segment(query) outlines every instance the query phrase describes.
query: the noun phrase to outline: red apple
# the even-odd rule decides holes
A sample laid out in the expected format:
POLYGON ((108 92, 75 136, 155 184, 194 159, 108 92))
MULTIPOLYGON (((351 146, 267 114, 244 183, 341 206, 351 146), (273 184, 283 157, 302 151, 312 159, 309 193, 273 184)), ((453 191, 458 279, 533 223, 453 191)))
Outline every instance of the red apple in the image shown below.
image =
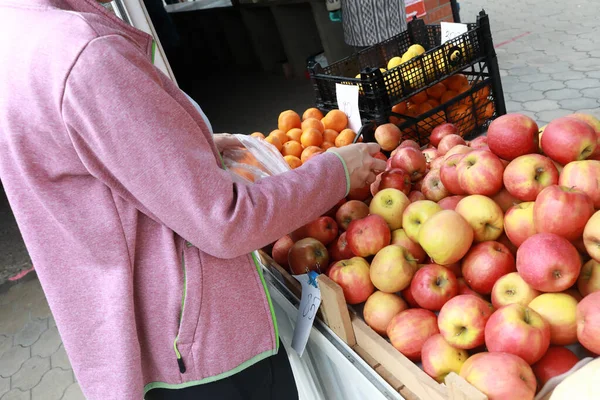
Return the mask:
POLYGON ((445 188, 452 194, 459 195, 463 195, 467 193, 460 187, 458 178, 457 167, 458 164, 464 155, 462 154, 455 154, 445 159, 440 169, 440 178, 445 188))
POLYGON ((427 166, 427 161, 421 150, 410 147, 405 147, 398 150, 392 158, 391 164, 392 168, 398 168, 407 172, 412 182, 416 181, 424 176, 427 166))
POLYGON ((419 269, 415 274, 410 284, 411 288, 411 292, 415 300, 420 307, 433 311, 439 311, 448 300, 457 295, 458 291, 458 286, 457 279, 453 273, 448 269, 442 266, 435 264, 428 264, 419 269))
POLYGON ((576 249, 567 239, 551 233, 538 233, 527 239, 519 248, 517 252, 516 263, 517 270, 522 278, 534 289, 545 292, 560 292, 569 288, 577 281, 581 267, 581 260, 576 249))
POLYGON ((422 359, 423 369, 426 373, 439 382, 443 382, 446 376, 451 372, 459 374, 462 366, 465 363, 469 356, 466 350, 457 349, 448 344, 441 334, 432 335, 423 345, 422 350, 422 359))
POLYGON ((504 184, 509 193, 521 201, 534 201, 542 190, 547 187, 558 184, 559 174, 553 162, 547 157, 537 154, 528 154, 516 158, 506 167, 503 177, 504 184))
POLYGON ((366 257, 374 255, 390 243, 391 239, 391 232, 386 222, 381 216, 375 215, 370 215, 362 219, 352 221, 349 226, 347 232, 346 239, 350 248, 355 255, 361 257, 366 257))
POLYGON ((440 170, 436 169, 429 172, 424 178, 421 190, 424 196, 429 200, 437 202, 450 195, 449 191, 445 187, 440 178, 440 170))
POLYGON ((491 152, 484 150, 475 150, 465 155, 460 161, 457 166, 457 173, 460 186, 467 194, 479 194, 489 196, 496 194, 502 189, 503 183, 502 179, 504 168, 501 160, 491 152))
POLYGON ((401 295, 405 300, 410 307, 411 308, 419 308, 419 307, 414 298, 410 289, 410 284, 407 288, 401 291, 401 295))
POLYGON ((478 296, 468 295, 459 295, 454 297, 444 304, 438 316, 438 325, 441 333, 449 344, 457 348, 464 349, 473 349, 484 344, 484 332, 486 324, 493 311, 492 305, 478 296))
POLYGON ((458 137, 459 132, 458 128, 454 125, 450 123, 446 123, 439 125, 433 129, 429 138, 430 144, 434 146, 438 147, 442 138, 449 135, 457 135, 458 137))
POLYGON ((391 240, 391 244, 401 246, 405 248, 412 256, 416 260, 417 264, 421 264, 425 260, 426 256, 425 252, 419 244, 411 240, 404 229, 399 229, 392 231, 391 240))
POLYGON ((381 152, 377 152, 373 157, 381 160, 386 161, 388 160, 388 157, 381 152))
POLYGON ((457 205, 465 196, 460 195, 456 195, 454 196, 446 197, 438 202, 439 206, 446 210, 455 210, 457 205))
POLYGON ((333 207, 326 213, 325 212, 324 216, 328 216, 335 219, 337 211, 341 206, 347 202, 346 198, 343 198, 333 207))
POLYGON ((396 293, 408 287, 417 269, 417 264, 416 260, 409 252, 406 248, 396 245, 390 245, 385 247, 376 254, 371 264, 370 273, 371 280, 378 290, 388 293, 396 293))
POLYGON ((310 271, 315 271, 319 273, 323 272, 329 266, 329 257, 327 249, 322 243, 315 239, 310 237, 297 241, 290 249, 288 255, 288 264, 293 275, 298 275, 307 273, 310 271))
POLYGON ((444 156, 449 150, 455 146, 460 145, 466 145, 465 140, 460 136, 456 134, 451 134, 443 137, 440 141, 438 147, 437 145, 438 152, 440 156, 444 156))
POLYGON ((473 241, 473 230, 469 224, 461 215, 454 211, 448 210, 443 210, 434 214, 425 221, 419 231, 419 243, 436 264, 445 265, 456 263, 465 255, 471 246, 473 241))
POLYGON ((444 162, 445 158, 443 157, 438 157, 431 162, 429 167, 429 171, 438 170, 440 169, 444 162))
POLYGON ((503 276, 512 272, 516 272, 515 259, 506 246, 494 241, 487 241, 474 245, 463 259, 462 264, 462 273, 468 285, 476 292, 482 294, 490 294, 496 281, 503 276))
POLYGON ((600 208, 600 161, 592 160, 586 160, 582 161, 575 161, 565 165, 558 182, 559 185, 577 189, 587 194, 592 200, 596 209, 600 208))
POLYGON ((542 316, 530 308, 519 304, 510 304, 500 308, 493 313, 486 324, 485 331, 485 341, 487 349, 492 352, 504 352, 513 354, 519 356, 529 364, 533 364, 540 360, 549 348, 550 342, 550 326, 542 317, 542 316))
POLYGON ((391 123, 387 123, 377 127, 374 134, 375 139, 384 151, 391 151, 397 148, 400 142, 402 135, 401 131, 395 124, 391 123))
POLYGON ((487 136, 479 136, 468 143, 468 144, 471 148, 476 149, 488 148, 488 140, 487 136))
MULTIPOLYGON (((444 265, 443 267, 449 270, 454 274, 456 278, 458 278, 462 277, 461 263, 460 261, 452 264, 444 265)), ((429 261, 430 264, 434 264, 433 260, 429 260, 430 262, 429 261)))
POLYGON ((408 197, 411 203, 420 200, 426 200, 426 198, 423 194, 423 193, 419 191, 414 190, 409 193, 408 197))
POLYGON ((506 246, 512 254, 516 257, 516 254, 518 249, 508 238, 506 234, 507 233, 503 233, 496 241, 506 246))
POLYGON ((588 350, 596 354, 600 354, 600 342, 598 339, 600 336, 600 292, 594 292, 585 297, 577 306, 577 337, 580 343, 588 350))
POLYGON ((461 369, 460 376, 484 394, 491 400, 533 400, 535 396, 537 385, 536 378, 530 366, 521 358, 513 354, 498 352, 482 352, 472 356, 466 361, 461 369))
POLYGON ((392 318, 399 313, 409 308, 407 304, 399 295, 379 291, 375 291, 366 301, 364 306, 363 313, 365 321, 372 329, 381 335, 386 335, 387 328, 392 318))
POLYGON ((356 189, 351 189, 347 197, 348 201, 352 200, 363 201, 367 200, 371 195, 371 187, 372 186, 368 185, 362 188, 356 189))
POLYGON ((590 197, 584 193, 578 190, 556 185, 544 188, 535 201, 534 208, 534 221, 537 232, 542 233, 553 233, 561 236, 570 241, 576 240, 582 236, 587 222, 594 213, 594 208, 593 203, 590 197))
POLYGON ((584 245, 589 255, 596 261, 600 262, 600 211, 596 211, 588 221, 584 229, 583 237, 584 245))
POLYGON ((422 309, 408 309, 397 314, 390 322, 387 329, 387 333, 392 345, 406 357, 415 362, 420 361, 423 344, 432 336, 439 333, 436 316, 433 312, 422 309))
POLYGON ((342 260, 335 263, 328 271, 328 276, 342 288, 346 302, 351 305, 365 302, 374 291, 374 287, 369 278, 369 265, 367 261, 360 257, 355 257, 348 260, 342 260))
POLYGON ((474 295, 478 297, 483 299, 483 295, 480 294, 471 289, 466 282, 464 278, 460 277, 462 278, 457 278, 458 286, 458 295, 466 295, 466 294, 470 295, 474 295))
POLYGON ((418 150, 422 149, 421 148, 417 142, 413 140, 403 140, 400 144, 396 150, 395 149, 392 155, 391 153, 392 156, 396 154, 400 149, 405 148, 413 148, 418 150))
POLYGON ((295 243, 288 234, 275 242, 272 251, 273 260, 278 264, 283 267, 287 268, 289 266, 288 261, 288 255, 289 251, 293 245, 295 243))
POLYGON ((316 239, 326 246, 334 241, 338 235, 338 226, 335 220, 331 217, 323 216, 313 221, 291 234, 291 238, 295 241, 308 237, 316 239))
POLYGON ((497 118, 490 124, 487 134, 487 143, 491 151, 499 157, 509 161, 526 154, 537 153, 538 149, 538 126, 533 119, 525 115, 519 114, 507 114, 497 118))
POLYGON ((521 201, 513 196, 508 192, 506 188, 502 188, 498 193, 490 197, 491 199, 499 205, 503 212, 506 212, 510 208, 515 205, 521 203, 521 201))
POLYGON ((600 160, 600 120, 594 116, 590 114, 580 113, 576 113, 566 116, 569 117, 574 118, 587 123, 595 132, 597 139, 597 147, 595 152, 587 159, 600 160))
POLYGON ((452 148, 445 153, 444 158, 446 160, 454 155, 464 155, 474 150, 474 149, 466 145, 457 145, 452 148))
POLYGON ((408 195, 411 189, 411 183, 409 175, 405 171, 401 169, 391 169, 380 174, 380 181, 378 186, 374 191, 372 187, 372 194, 374 195, 380 190, 388 188, 392 188, 397 189, 408 195))
POLYGON ((534 202, 526 202, 515 205, 506 211, 504 219, 504 229, 506 234, 514 246, 519 247, 527 239, 537 233, 534 222, 534 202))
POLYGON ((579 361, 578 357, 571 351, 565 347, 551 346, 543 357, 539 361, 532 365, 532 369, 539 383, 539 386, 542 387, 551 379, 567 372, 573 368, 579 361))
POLYGON ((600 263, 592 258, 584 264, 581 270, 580 275, 578 279, 578 290, 584 297, 592 293, 600 290, 600 263))
POLYGON ((338 239, 331 244, 328 248, 329 255, 331 261, 337 261, 349 259, 355 256, 354 255, 348 245, 346 238, 346 232, 343 232, 338 238, 338 239))
POLYGON ((357 220, 364 218, 369 215, 369 207, 362 201, 355 200, 351 200, 340 206, 336 214, 336 220, 338 225, 342 230, 346 230, 352 221, 357 220))
POLYGON ((421 179, 413 183, 412 184, 412 190, 417 191, 421 191, 422 187, 423 179, 422 177, 421 179))
POLYGON ((541 141, 541 146, 544 153, 552 159, 560 164, 565 165, 573 161, 584 160, 590 157, 596 151, 597 145, 597 139, 595 131, 587 123, 571 117, 563 117, 554 120, 547 125, 543 133, 541 141))

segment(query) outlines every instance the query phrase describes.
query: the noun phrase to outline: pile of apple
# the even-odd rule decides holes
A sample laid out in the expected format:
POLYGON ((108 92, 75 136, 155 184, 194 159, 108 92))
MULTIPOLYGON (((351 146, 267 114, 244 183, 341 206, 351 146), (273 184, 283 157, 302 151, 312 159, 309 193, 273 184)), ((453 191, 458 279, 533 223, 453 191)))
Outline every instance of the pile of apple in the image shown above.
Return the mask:
POLYGON ((409 359, 422 363, 423 370, 441 383, 449 372, 458 373, 490 398, 533 399, 536 392, 551 378, 569 370, 580 360, 567 346, 579 343, 592 355, 600 354, 600 210, 600 132, 600 121, 587 114, 575 114, 555 120, 540 130, 530 117, 510 113, 493 121, 486 136, 466 143, 452 124, 441 125, 432 132, 429 148, 421 149, 414 141, 401 141, 390 124, 380 126, 374 135, 384 150, 394 147, 386 169, 371 186, 353 192, 326 215, 275 242, 272 253, 276 262, 288 267, 294 275, 313 270, 325 273, 342 287, 348 305, 364 303, 364 320, 378 333, 389 338, 392 345, 409 359))

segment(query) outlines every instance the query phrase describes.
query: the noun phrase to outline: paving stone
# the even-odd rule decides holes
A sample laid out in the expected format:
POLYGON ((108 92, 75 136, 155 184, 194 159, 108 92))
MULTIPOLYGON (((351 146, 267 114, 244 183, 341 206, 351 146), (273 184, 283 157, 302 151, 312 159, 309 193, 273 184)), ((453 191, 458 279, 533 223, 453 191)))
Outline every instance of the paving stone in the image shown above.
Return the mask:
POLYGON ((17 311, 11 304, 9 305, 0 306, 0 321, 3 321, 0 325, 0 335, 10 336, 14 335, 22 329, 29 320, 29 312, 17 311))
POLYGON ((558 81, 547 80, 545 81, 533 83, 531 84, 531 88, 538 90, 544 91, 551 90, 561 89, 565 87, 563 83, 558 81))
POLYGON ((0 358, 7 351, 12 347, 12 337, 8 336, 0 335, 0 358))
POLYGON ((35 303, 31 306, 30 313, 32 319, 45 319, 49 317, 51 313, 48 303, 45 297, 42 297, 35 303))
POLYGON ((65 371, 58 368, 54 368, 47 372, 42 378, 41 382, 31 390, 32 400, 60 400, 68 387, 73 383, 73 376, 71 371, 65 371))
POLYGON ((41 287, 38 280, 34 280, 27 282, 29 285, 25 287, 25 292, 23 296, 15 304, 15 311, 24 311, 28 312, 32 308, 34 304, 38 303, 40 299, 45 299, 45 296, 41 287))
POLYGON ((1 378, 0 376, 0 398, 6 393, 10 390, 10 378, 1 378))
POLYGON ((584 97, 575 99, 571 99, 559 101, 560 106, 563 108, 576 111, 583 109, 593 109, 599 106, 599 102, 595 99, 584 97))
POLYGON ((548 80, 550 79, 550 76, 547 74, 536 73, 536 74, 520 76, 520 80, 523 82, 533 83, 548 80))
POLYGON ((19 371, 12 376, 12 387, 20 389, 24 391, 31 389, 39 383, 46 372, 50 370, 50 358, 41 358, 36 356, 29 359, 24 363, 19 371))
POLYGON ((584 79, 588 76, 585 72, 577 71, 564 71, 564 72, 552 74, 551 77, 554 80, 565 81, 579 79, 584 79))
POLYGON ((61 344, 59 348, 51 357, 51 362, 52 368, 57 368, 55 367, 61 368, 66 370, 70 370, 72 368, 63 344, 61 344))
POLYGON ((49 328, 51 328, 56 327, 56 323, 53 317, 54 316, 50 316, 48 319, 48 324, 49 328))
POLYGON ((600 98, 600 88, 592 88, 588 89, 582 89, 581 92, 584 97, 587 97, 596 99, 600 98))
POLYGON ((540 100, 544 99, 545 97, 543 92, 535 90, 529 90, 521 92, 520 92, 515 96, 511 99, 518 101, 525 102, 525 101, 540 100))
POLYGON ((585 58, 579 60, 575 63, 572 65, 572 69, 578 71, 594 71, 600 69, 600 58, 585 58))
POLYGON ((506 107, 507 112, 511 113, 512 112, 519 112, 521 109, 522 111, 523 106, 521 103, 512 101, 505 101, 506 107))
POLYGON ((85 398, 81 390, 79 384, 75 383, 70 386, 67 389, 62 399, 63 400, 85 400, 85 398))
POLYGON ((22 284, 17 284, 9 288, 7 292, 0 295, 0 305, 5 305, 13 303, 25 294, 25 292, 23 289, 22 284))
POLYGON ((38 355, 42 357, 48 357, 52 355, 59 347, 62 342, 56 326, 45 331, 38 340, 32 347, 32 355, 38 355))
POLYGON ((31 395, 29 391, 24 392, 17 389, 13 389, 0 398, 0 400, 29 400, 31 399, 31 395))
POLYGON ((545 99, 543 100, 530 101, 523 103, 523 107, 528 110, 535 112, 551 110, 557 109, 561 106, 555 101, 545 99))
POLYGON ((12 375, 19 370, 24 362, 29 359, 31 355, 30 348, 18 346, 14 346, 3 354, 0 358, 0 377, 8 377, 12 375))
POLYGON ((47 320, 31 320, 24 326, 22 330, 17 333, 14 337, 14 345, 30 346, 37 341, 40 336, 47 328, 47 320))
POLYGON ((536 114, 537 117, 536 120, 540 126, 549 122, 555 119, 571 114, 573 110, 560 109, 555 110, 538 112, 536 114))
POLYGON ((591 71, 585 72, 586 76, 592 78, 599 78, 600 80, 600 70, 596 70, 598 71, 591 71))
POLYGON ((558 62, 560 63, 556 63, 543 66, 538 68, 541 73, 549 73, 551 74, 563 72, 570 71, 571 66, 569 63, 565 62, 558 62))
POLYGON ((520 82, 510 82, 508 83, 502 82, 503 89, 507 92, 509 93, 526 91, 530 89, 530 85, 528 83, 520 82))
POLYGON ((597 87, 600 87, 600 80, 596 79, 588 78, 586 79, 567 80, 565 83, 569 88, 582 89, 597 87))
POLYGON ((510 70, 509 69, 509 74, 512 75, 516 75, 521 76, 538 74, 538 69, 534 67, 526 66, 528 67, 514 68, 510 70))
POLYGON ((563 100, 567 99, 578 98, 582 96, 581 92, 575 89, 562 89, 558 90, 552 90, 545 92, 545 97, 549 99, 556 100, 563 100))

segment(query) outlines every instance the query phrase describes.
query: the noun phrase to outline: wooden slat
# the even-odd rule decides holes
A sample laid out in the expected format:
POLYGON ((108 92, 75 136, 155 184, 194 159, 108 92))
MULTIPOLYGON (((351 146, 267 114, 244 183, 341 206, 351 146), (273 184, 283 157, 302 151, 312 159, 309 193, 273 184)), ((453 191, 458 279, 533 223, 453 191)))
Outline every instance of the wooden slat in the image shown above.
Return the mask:
POLYGON ((339 337, 351 347, 355 345, 356 342, 348 307, 345 300, 342 288, 328 277, 325 275, 318 275, 317 280, 318 286, 320 290, 322 302, 320 307, 323 314, 324 321, 336 334, 339 337))
POLYGON ((488 400, 488 397, 466 381, 465 379, 456 374, 455 372, 449 373, 445 379, 446 386, 448 386, 449 400, 488 400))
POLYGON ((351 316, 356 340, 358 345, 367 352, 394 376, 399 378, 405 386, 421 400, 447 400, 447 389, 438 383, 430 377, 416 365, 391 346, 392 345, 375 332, 359 318, 355 316, 351 316))

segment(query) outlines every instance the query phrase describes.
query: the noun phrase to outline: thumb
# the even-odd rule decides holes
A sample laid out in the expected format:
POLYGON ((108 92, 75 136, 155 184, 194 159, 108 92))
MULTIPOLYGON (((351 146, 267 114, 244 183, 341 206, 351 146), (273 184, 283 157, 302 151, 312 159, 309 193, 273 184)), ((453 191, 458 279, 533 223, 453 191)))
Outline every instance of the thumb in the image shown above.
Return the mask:
POLYGON ((379 144, 375 143, 366 143, 367 147, 367 150, 371 156, 372 156, 379 152, 380 150, 381 149, 379 144))

